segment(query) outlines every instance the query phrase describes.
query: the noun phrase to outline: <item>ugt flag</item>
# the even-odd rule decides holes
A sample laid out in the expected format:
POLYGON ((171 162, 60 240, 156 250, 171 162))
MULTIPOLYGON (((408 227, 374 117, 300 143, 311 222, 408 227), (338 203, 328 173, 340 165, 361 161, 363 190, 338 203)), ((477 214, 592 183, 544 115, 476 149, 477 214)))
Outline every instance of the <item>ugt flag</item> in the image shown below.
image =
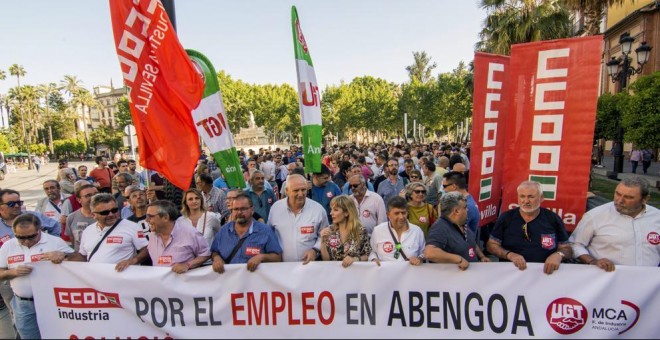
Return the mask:
POLYGON ((225 110, 216 72, 211 62, 204 55, 197 51, 188 49, 186 51, 200 73, 205 84, 203 97, 198 107, 192 112, 192 116, 199 133, 213 155, 214 159, 220 168, 229 187, 234 188, 245 188, 245 183, 232 134, 227 123, 225 110))
POLYGON ((110 0, 109 3, 116 48, 125 84, 128 88, 131 114, 137 133, 139 145, 140 164, 146 168, 156 170, 179 188, 187 189, 190 183, 190 179, 199 156, 198 135, 191 116, 191 111, 198 106, 204 90, 204 84, 181 45, 162 5, 159 0, 139 1, 110 0))
POLYGON ((321 171, 321 155, 322 125, 320 101, 320 95, 314 69, 309 51, 300 24, 297 12, 296 7, 292 6, 291 13, 295 58, 298 80, 299 106, 300 106, 305 172, 310 172, 317 173, 321 171))

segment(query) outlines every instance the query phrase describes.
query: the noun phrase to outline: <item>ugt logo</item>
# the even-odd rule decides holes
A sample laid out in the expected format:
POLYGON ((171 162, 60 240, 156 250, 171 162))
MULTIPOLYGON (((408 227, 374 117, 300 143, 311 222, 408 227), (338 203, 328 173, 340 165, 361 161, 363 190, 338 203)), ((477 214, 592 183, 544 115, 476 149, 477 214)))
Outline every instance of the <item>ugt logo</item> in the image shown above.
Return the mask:
POLYGON ((548 307, 546 313, 547 320, 553 330, 560 334, 565 335, 576 333, 586 324, 588 313, 587 308, 578 301, 573 299, 564 297, 554 300, 548 307))

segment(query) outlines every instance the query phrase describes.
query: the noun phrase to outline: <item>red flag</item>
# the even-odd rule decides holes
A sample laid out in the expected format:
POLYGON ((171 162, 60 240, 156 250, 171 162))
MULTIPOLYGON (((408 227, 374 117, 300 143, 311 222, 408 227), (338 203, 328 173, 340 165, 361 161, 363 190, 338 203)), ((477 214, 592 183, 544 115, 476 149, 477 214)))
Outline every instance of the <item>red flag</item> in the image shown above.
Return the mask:
POLYGON ((502 185, 502 167, 504 156, 504 135, 506 118, 508 114, 507 101, 509 84, 508 80, 509 64, 510 57, 476 52, 474 62, 474 84, 471 159, 469 191, 478 204, 480 212, 480 227, 497 219, 502 185))
POLYGON ((586 197, 590 168, 590 162, 598 94, 602 44, 602 36, 587 37, 538 42, 512 46, 510 79, 511 83, 511 94, 509 104, 513 106, 507 119, 507 142, 504 164, 504 184, 502 212, 517 206, 517 186, 521 181, 530 180, 541 182, 544 193, 543 206, 556 212, 563 220, 568 231, 573 230, 586 209, 586 197))
POLYGON ((199 148, 198 135, 190 112, 197 107, 201 99, 204 88, 204 84, 179 41, 160 0, 141 1, 109 0, 115 42, 125 84, 128 88, 131 113, 135 125, 139 143, 140 164, 146 168, 156 170, 176 186, 185 190, 189 187, 192 174, 199 156, 199 148))

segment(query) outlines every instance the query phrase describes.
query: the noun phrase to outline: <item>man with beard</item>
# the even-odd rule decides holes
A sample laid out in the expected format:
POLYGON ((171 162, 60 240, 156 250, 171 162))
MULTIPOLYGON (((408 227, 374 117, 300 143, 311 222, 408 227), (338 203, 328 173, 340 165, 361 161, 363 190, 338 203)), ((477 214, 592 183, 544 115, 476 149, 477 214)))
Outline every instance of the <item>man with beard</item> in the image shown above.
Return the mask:
POLYGON ((643 177, 631 177, 623 179, 617 186, 614 195, 614 201, 600 206, 585 213, 569 240, 572 244, 575 257, 582 263, 595 265, 606 271, 613 271, 616 265, 647 266, 656 267, 660 264, 660 210, 648 204, 650 197, 650 184, 643 177))
POLYGON ((400 192, 404 190, 406 185, 408 181, 400 176, 398 170, 399 165, 397 160, 394 158, 390 158, 387 163, 385 172, 384 170, 385 179, 378 185, 377 192, 383 199, 386 205, 390 197, 398 196, 400 192))
POLYGON ((543 193, 540 183, 532 181, 524 181, 517 188, 519 207, 508 211, 500 215, 496 222, 487 244, 488 251, 498 257, 503 261, 510 261, 520 270, 526 269, 527 262, 533 262, 544 263, 544 273, 551 274, 558 269, 563 259, 572 257, 572 251, 567 232, 561 219, 557 214, 540 206, 543 199, 543 193))
POLYGON ((361 174, 357 174, 350 177, 347 183, 352 191, 351 199, 352 198, 357 208, 359 214, 359 218, 369 237, 371 237, 374 227, 387 221, 387 213, 383 199, 377 194, 367 189, 367 183, 361 174))
POLYGON ((267 225, 254 220, 252 216, 254 210, 253 201, 246 193, 238 193, 233 200, 231 212, 233 221, 227 224, 217 233, 211 246, 213 265, 213 270, 220 274, 224 272, 224 264, 246 263, 248 271, 255 271, 261 262, 282 262, 282 249, 272 228, 267 225))
POLYGON ((125 193, 128 198, 130 205, 131 215, 126 219, 132 222, 137 223, 143 232, 146 238, 149 239, 150 228, 148 223, 146 223, 146 213, 148 201, 147 202, 146 192, 135 185, 131 185, 126 188, 125 193))
POLYGON ((250 176, 250 188, 244 191, 251 200, 254 211, 258 213, 259 216, 268 217, 270 210, 276 199, 275 195, 273 191, 265 187, 265 174, 260 170, 254 170, 250 176))

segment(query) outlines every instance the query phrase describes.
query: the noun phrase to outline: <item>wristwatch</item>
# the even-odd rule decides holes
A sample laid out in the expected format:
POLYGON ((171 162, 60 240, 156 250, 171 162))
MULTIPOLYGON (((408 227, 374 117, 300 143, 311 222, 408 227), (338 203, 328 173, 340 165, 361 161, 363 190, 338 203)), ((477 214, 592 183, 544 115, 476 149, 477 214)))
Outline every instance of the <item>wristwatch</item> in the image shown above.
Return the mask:
POLYGON ((566 256, 563 252, 559 251, 556 251, 556 253, 560 255, 562 258, 563 260, 566 256))

